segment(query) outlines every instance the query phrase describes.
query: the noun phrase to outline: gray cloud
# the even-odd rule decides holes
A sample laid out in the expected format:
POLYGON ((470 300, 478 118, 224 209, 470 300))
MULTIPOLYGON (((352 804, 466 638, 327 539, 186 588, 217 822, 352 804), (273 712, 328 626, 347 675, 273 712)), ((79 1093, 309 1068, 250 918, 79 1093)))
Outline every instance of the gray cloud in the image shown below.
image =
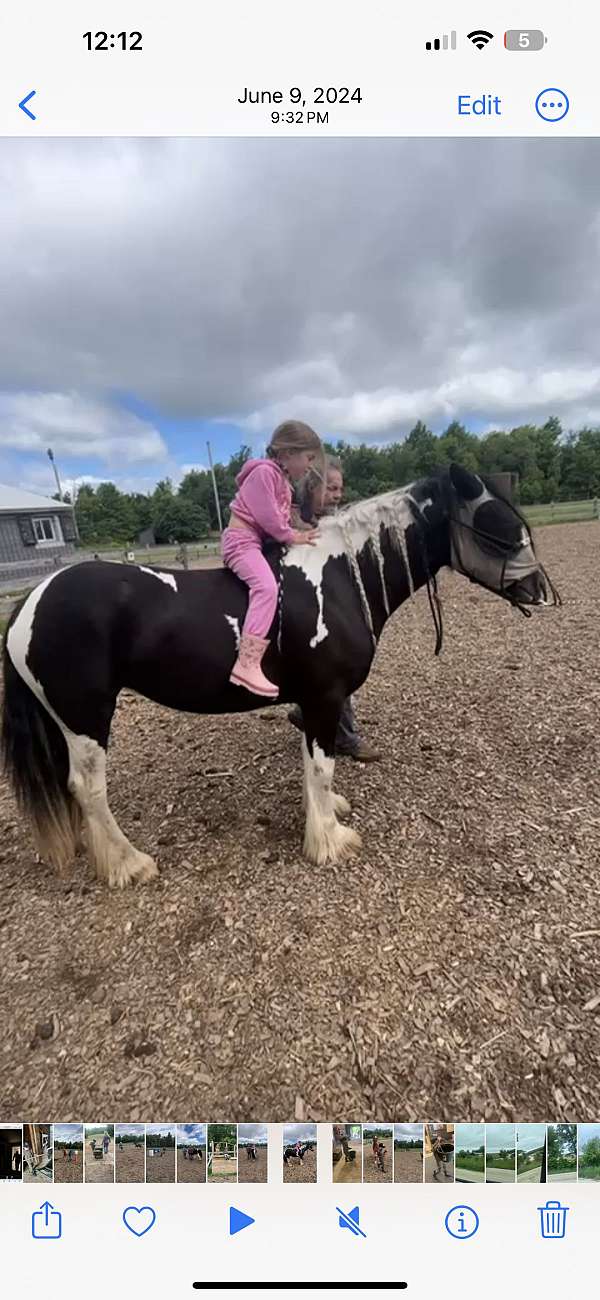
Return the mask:
POLYGON ((4 309, 0 356, 0 446, 27 449, 43 446, 49 434, 68 452, 133 461, 160 460, 166 452, 154 423, 124 411, 118 394, 133 393, 165 419, 235 419, 258 442, 282 415, 302 415, 326 433, 380 441, 405 434, 419 415, 438 428, 454 416, 500 427, 557 413, 567 425, 600 420, 600 367, 597 362, 600 216, 600 144, 594 140, 311 140, 0 141, 0 181, 3 193, 0 288, 4 309))

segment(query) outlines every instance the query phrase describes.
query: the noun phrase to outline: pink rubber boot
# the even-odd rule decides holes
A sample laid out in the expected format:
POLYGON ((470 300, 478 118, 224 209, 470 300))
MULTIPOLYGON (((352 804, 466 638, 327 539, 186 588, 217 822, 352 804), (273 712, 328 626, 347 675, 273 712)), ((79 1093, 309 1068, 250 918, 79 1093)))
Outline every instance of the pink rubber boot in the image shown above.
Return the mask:
POLYGON ((261 667, 261 662, 265 652, 269 645, 269 641, 260 637, 249 634, 242 634, 237 659, 229 679, 234 684, 242 686, 254 694, 274 699, 278 697, 278 687, 268 680, 263 673, 261 667))

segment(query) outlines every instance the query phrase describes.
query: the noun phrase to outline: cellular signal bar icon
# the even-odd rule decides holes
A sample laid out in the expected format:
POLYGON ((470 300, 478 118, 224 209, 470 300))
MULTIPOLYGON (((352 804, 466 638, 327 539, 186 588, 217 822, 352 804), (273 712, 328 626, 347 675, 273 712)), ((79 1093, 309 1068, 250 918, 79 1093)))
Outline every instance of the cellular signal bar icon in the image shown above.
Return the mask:
POLYGON ((457 48, 457 34, 454 29, 449 35, 443 34, 441 38, 437 37, 431 40, 425 42, 425 47, 427 51, 454 50, 457 48))

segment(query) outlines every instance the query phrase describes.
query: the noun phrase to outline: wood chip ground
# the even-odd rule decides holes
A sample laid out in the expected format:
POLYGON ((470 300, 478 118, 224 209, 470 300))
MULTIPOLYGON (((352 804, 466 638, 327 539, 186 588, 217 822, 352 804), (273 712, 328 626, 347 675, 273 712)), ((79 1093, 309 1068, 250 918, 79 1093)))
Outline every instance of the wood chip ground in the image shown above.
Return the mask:
POLYGON ((303 860, 300 742, 283 709, 219 719, 177 715, 127 693, 119 701, 109 753, 110 802, 129 838, 160 860, 161 878, 150 886, 116 894, 96 883, 84 858, 63 881, 35 853, 6 786, 0 796, 1 917, 0 1070, 4 1116, 67 1120, 100 1115, 123 1122, 175 1122, 191 1117, 291 1121, 300 1095, 306 1119, 399 1120, 597 1120, 600 1112, 600 686, 598 671, 600 616, 600 523, 540 529, 539 550, 563 596, 564 607, 523 618, 501 601, 447 572, 441 576, 446 642, 441 660, 432 656, 433 632, 424 593, 395 616, 384 635, 372 675, 355 702, 364 736, 384 752, 380 765, 337 762, 335 784, 352 803, 352 822, 363 834, 363 850, 351 863, 317 868, 303 860))

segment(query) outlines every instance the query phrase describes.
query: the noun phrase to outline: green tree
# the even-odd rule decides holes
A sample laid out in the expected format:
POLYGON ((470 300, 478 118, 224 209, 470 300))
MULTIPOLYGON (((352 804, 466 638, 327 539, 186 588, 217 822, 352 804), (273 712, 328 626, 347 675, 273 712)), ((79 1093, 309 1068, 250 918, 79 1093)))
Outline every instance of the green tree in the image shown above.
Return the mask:
POLYGON ((467 432, 463 425, 454 420, 437 440, 438 465, 456 462, 473 472, 477 472, 479 465, 479 441, 477 437, 467 432))
POLYGON ((414 457, 414 472, 419 476, 425 476, 434 471, 439 465, 439 453, 438 440, 422 421, 418 421, 406 438, 406 445, 414 457))
POLYGON ((162 506, 154 517, 154 526, 156 541, 161 543, 186 542, 196 541, 208 534, 209 528, 209 519, 207 513, 198 505, 194 501, 179 497, 173 497, 172 501, 165 500, 162 506))

